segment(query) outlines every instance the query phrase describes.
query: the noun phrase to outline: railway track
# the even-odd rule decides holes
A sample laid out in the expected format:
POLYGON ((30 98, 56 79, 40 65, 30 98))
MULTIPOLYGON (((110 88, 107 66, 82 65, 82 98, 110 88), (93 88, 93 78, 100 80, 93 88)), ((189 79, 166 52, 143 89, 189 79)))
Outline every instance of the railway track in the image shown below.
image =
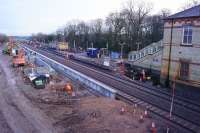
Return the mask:
MULTIPOLYGON (((135 81, 129 79, 124 77, 117 77, 120 82, 124 82, 125 84, 129 84, 129 85, 134 87, 136 85, 141 86, 141 87, 137 89, 141 89, 142 91, 146 91, 146 92, 159 97, 163 98, 167 100, 171 100, 171 95, 170 93, 165 91, 160 88, 159 89, 155 87, 145 85, 145 84, 135 81), (143 87, 145 88, 140 88, 143 87)), ((200 104, 197 103, 191 100, 186 99, 179 96, 176 96, 174 102, 182 106, 186 107, 195 112, 200 113, 200 104)), ((109 70, 102 69, 100 68, 96 68, 96 67, 91 65, 87 63, 81 62, 76 61, 78 60, 73 60, 73 62, 75 61, 77 63, 88 66, 88 67, 92 67, 93 69, 97 69, 97 70, 113 76, 116 78, 114 74, 109 70)), ((60 53, 55 51, 51 51, 43 49, 44 50, 48 52, 50 52, 64 58, 66 57, 60 53)))
POLYGON ((145 89, 145 87, 136 84, 132 84, 129 82, 112 76, 95 70, 71 61, 67 61, 61 57, 55 56, 47 52, 31 48, 34 50, 58 62, 65 65, 70 67, 78 71, 95 79, 108 85, 117 90, 118 90, 118 92, 117 96, 121 97, 122 98, 139 104, 147 108, 152 112, 175 124, 183 128, 189 132, 199 133, 197 132, 199 132, 200 122, 199 123, 200 118, 200 114, 198 110, 199 106, 195 105, 195 108, 194 107, 190 107, 185 103, 180 103, 183 102, 179 100, 175 100, 174 111, 172 119, 169 119, 168 114, 170 106, 170 98, 167 98, 166 95, 164 97, 161 93, 160 95, 156 94, 150 90, 145 89))

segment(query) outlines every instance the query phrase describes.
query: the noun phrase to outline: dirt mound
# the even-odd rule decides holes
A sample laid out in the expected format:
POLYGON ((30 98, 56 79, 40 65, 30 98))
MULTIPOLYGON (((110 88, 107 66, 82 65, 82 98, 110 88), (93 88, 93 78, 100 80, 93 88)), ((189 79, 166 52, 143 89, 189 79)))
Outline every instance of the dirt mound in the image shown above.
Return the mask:
POLYGON ((132 133, 133 131, 137 133, 146 133, 151 122, 150 119, 146 118, 145 117, 144 122, 139 122, 140 116, 142 114, 144 114, 144 111, 138 108, 134 108, 134 107, 120 101, 104 98, 92 98, 94 99, 88 98, 83 98, 80 102, 79 106, 78 107, 78 115, 74 118, 76 119, 71 119, 71 123, 72 122, 78 118, 79 122, 70 127, 70 130, 74 132, 89 133, 132 133), (125 111, 122 115, 121 113, 121 108, 124 107, 125 111))

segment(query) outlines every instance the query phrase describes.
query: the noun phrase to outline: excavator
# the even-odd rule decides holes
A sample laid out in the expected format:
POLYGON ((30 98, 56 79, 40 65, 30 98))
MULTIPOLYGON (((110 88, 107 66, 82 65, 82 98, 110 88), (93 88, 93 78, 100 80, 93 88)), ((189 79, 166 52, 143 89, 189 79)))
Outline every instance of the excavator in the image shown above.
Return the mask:
POLYGON ((15 49, 15 55, 13 55, 13 66, 15 67, 20 66, 24 66, 26 63, 25 57, 25 53, 23 49, 15 49))

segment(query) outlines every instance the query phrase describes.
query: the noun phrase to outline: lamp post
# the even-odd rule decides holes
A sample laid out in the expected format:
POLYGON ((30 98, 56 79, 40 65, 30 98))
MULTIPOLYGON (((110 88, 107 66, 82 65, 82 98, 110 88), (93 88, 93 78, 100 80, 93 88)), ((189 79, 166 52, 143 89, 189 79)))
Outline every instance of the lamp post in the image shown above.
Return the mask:
POLYGON ((119 44, 121 47, 121 61, 123 58, 123 50, 125 43, 124 42, 119 44))
POLYGON ((91 43, 92 47, 92 56, 93 54, 93 42, 91 43))
POLYGON ((76 53, 76 41, 74 39, 74 50, 76 53))
POLYGON ((109 45, 107 41, 106 48, 106 56, 108 56, 108 52, 109 53, 108 51, 108 46, 109 48, 108 44, 109 45))
MULTIPOLYGON (((172 114, 174 105, 175 91, 176 86, 176 82, 178 75, 178 65, 177 65, 174 73, 173 80, 174 80, 173 83, 172 87, 173 91, 172 89, 172 95, 170 107, 169 117, 170 121, 172 118, 172 114)), ((167 133, 169 133, 170 128, 168 126, 167 129, 167 133)))

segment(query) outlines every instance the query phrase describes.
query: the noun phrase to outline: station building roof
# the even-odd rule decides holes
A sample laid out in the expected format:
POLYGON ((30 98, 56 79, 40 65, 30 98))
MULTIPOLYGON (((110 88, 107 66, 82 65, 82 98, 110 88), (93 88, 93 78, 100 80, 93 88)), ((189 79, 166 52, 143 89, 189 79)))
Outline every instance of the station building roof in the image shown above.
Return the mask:
POLYGON ((192 7, 183 11, 177 13, 166 18, 165 19, 165 20, 176 19, 185 18, 196 17, 200 17, 200 5, 199 5, 192 7))

